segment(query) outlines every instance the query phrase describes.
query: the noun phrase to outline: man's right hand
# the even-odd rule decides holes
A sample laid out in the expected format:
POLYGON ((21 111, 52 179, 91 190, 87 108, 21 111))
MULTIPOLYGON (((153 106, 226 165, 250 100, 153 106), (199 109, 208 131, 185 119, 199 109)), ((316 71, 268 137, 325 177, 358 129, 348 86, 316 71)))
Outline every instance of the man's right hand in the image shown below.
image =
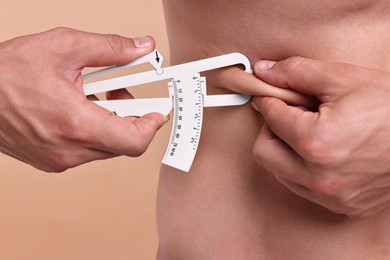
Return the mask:
MULTIPOLYGON (((121 118, 89 101, 82 92, 83 81, 81 72, 84 67, 98 67, 125 64, 154 50, 155 43, 151 37, 132 39, 114 35, 93 34, 65 28, 58 28, 43 33, 20 37, 0 44, 0 151, 44 171, 51 172, 59 172, 91 161, 110 158, 120 155, 139 156, 146 150, 158 129, 168 121, 167 117, 157 113, 148 114, 140 118, 121 118)), ((123 93, 113 93, 112 98, 123 98, 123 93)))
MULTIPOLYGON (((375 70, 350 64, 313 60, 300 57, 293 57, 280 61, 259 61, 254 67, 254 76, 235 68, 219 72, 226 79, 231 78, 222 85, 236 92, 253 95, 252 106, 263 115, 265 123, 254 146, 254 158, 257 163, 273 175, 291 191, 302 197, 337 213, 342 213, 354 218, 365 218, 390 208, 390 177, 389 120, 390 110, 388 104, 390 97, 389 87, 390 83, 390 74, 386 71, 375 70)), ((264 124, 262 119, 259 123, 264 124)))

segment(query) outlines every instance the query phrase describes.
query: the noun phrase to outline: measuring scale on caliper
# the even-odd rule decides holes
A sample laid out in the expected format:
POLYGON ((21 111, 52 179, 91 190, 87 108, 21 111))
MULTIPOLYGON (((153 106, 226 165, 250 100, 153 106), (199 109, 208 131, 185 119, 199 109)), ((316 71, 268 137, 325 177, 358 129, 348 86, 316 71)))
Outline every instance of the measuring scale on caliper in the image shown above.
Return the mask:
POLYGON ((142 116, 148 113, 158 112, 167 116, 172 109, 174 110, 172 131, 169 143, 164 157, 162 162, 167 165, 171 166, 186 172, 189 171, 195 156, 200 139, 203 116, 203 107, 232 106, 242 105, 249 101, 250 96, 239 94, 207 95, 206 82, 206 78, 200 76, 200 73, 207 71, 239 64, 244 65, 246 72, 252 73, 249 60, 243 54, 235 53, 200 60, 164 68, 161 68, 162 56, 156 51, 131 62, 127 65, 111 67, 84 75, 84 79, 89 78, 118 69, 132 66, 144 63, 149 63, 156 69, 153 70, 95 82, 86 84, 83 87, 85 95, 89 95, 170 79, 168 85, 169 97, 163 98, 130 99, 126 100, 105 100, 95 101, 96 104, 113 112, 122 117, 133 116, 142 116))

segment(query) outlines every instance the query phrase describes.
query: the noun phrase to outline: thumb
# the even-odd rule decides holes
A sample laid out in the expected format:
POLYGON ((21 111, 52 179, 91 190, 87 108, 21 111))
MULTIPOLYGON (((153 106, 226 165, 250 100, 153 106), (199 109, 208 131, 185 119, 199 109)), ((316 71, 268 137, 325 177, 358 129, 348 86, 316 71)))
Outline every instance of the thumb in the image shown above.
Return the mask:
POLYGON ((91 132, 89 135, 91 138, 91 148, 119 155, 125 155, 133 157, 139 156, 145 152, 156 133, 170 118, 158 113, 150 113, 139 118, 133 117, 123 118, 114 116, 109 112, 102 109, 100 113, 94 113, 90 119, 90 126, 87 130, 91 132))
POLYGON ((62 28, 48 33, 58 34, 54 39, 60 40, 63 44, 58 44, 59 48, 64 48, 60 51, 66 56, 65 63, 68 69, 80 69, 86 67, 98 67, 125 64, 154 50, 155 46, 155 42, 153 38, 149 36, 146 36, 134 39, 112 34, 101 34, 84 32, 72 29, 62 28))
POLYGON ((302 149, 301 146, 302 140, 309 136, 310 132, 318 123, 319 113, 313 113, 301 108, 287 105, 286 103, 276 98, 264 97, 254 97, 252 100, 252 105, 254 109, 260 112, 264 118, 267 124, 274 134, 285 142, 296 151, 298 152, 302 149))
POLYGON ((153 139, 156 133, 163 125, 169 121, 169 117, 158 113, 151 113, 143 116, 139 118, 130 118, 131 122, 134 127, 132 129, 129 133, 129 139, 130 143, 129 144, 128 149, 124 149, 122 154, 134 157, 134 156, 138 156, 144 153, 149 146, 153 139))
POLYGON ((256 63, 254 67, 254 72, 256 76, 268 83, 275 86, 288 89, 292 89, 301 93, 312 96, 315 96, 320 99, 324 96, 336 94, 334 91, 340 91, 340 83, 344 81, 339 78, 345 78, 347 71, 351 69, 347 64, 326 62, 298 57, 292 57, 278 62, 262 60, 256 63))

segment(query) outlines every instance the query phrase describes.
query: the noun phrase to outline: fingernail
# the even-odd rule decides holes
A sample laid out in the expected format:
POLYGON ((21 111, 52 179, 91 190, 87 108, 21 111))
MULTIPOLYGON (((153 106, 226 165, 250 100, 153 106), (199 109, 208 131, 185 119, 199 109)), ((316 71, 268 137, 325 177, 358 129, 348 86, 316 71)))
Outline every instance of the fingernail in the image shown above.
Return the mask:
POLYGON ((168 115, 170 114, 166 115, 159 113, 156 112, 156 114, 160 114, 158 115, 160 116, 162 121, 164 124, 168 122, 170 119, 170 115, 168 115))
POLYGON ((146 48, 150 46, 151 44, 151 38, 147 36, 142 37, 136 38, 133 39, 134 45, 138 48, 146 48))
POLYGON ((264 70, 268 70, 273 67, 276 63, 276 61, 264 60, 262 60, 260 61, 255 64, 255 68, 259 70, 266 71, 264 70))
POLYGON ((251 102, 251 104, 252 108, 258 112, 259 112, 259 110, 257 106, 257 105, 253 99, 251 102))

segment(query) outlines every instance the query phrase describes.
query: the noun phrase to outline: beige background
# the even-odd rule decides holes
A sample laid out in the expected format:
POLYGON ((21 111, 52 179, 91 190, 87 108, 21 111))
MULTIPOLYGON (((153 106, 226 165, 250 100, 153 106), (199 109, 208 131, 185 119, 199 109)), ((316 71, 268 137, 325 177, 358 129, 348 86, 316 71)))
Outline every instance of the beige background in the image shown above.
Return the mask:
MULTIPOLYGON (((144 259, 154 259, 158 242, 155 223, 155 202, 159 167, 169 135, 169 125, 161 130, 145 155, 136 159, 122 157, 105 161, 94 162, 60 174, 49 174, 38 171, 27 165, 0 154, 0 259, 13 260, 57 260, 144 259)), ((33 1, 17 0, 2 0, 0 6, 0 42, 21 35, 35 33, 59 26, 73 27, 81 30, 105 33, 114 33, 133 37, 147 35, 155 36, 157 47, 165 57, 165 66, 168 61, 168 48, 161 4, 160 0, 144 0, 140 1, 122 0, 110 1, 74 0, 60 1, 38 0, 33 1)))

